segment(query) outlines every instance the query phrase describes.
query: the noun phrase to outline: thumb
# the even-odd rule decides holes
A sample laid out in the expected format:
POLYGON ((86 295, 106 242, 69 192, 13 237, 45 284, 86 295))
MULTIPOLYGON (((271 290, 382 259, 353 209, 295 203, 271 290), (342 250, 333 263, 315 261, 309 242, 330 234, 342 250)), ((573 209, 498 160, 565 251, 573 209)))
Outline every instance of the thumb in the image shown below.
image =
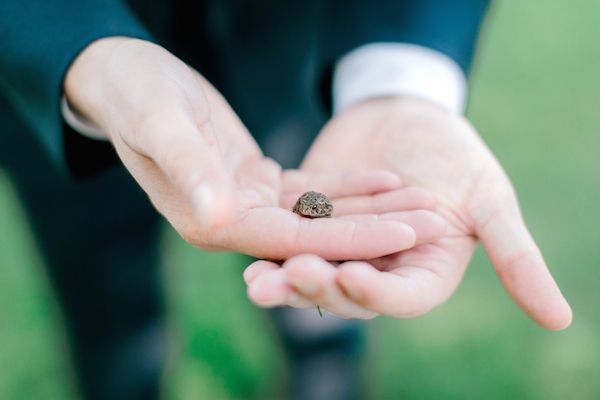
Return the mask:
POLYGON ((141 151, 153 160, 169 179, 176 190, 180 192, 190 203, 198 221, 203 227, 208 228, 226 225, 234 218, 236 201, 233 188, 233 179, 224 161, 219 148, 210 119, 199 124, 177 111, 168 114, 169 118, 156 118, 144 132, 141 147, 141 151))
POLYGON ((496 272, 507 291, 513 299, 528 316, 545 328, 555 330, 564 329, 570 325, 572 318, 572 312, 568 304, 550 273, 540 251, 532 238, 523 221, 516 199, 511 199, 510 204, 496 209, 477 232, 479 238, 482 242, 490 258, 496 272))

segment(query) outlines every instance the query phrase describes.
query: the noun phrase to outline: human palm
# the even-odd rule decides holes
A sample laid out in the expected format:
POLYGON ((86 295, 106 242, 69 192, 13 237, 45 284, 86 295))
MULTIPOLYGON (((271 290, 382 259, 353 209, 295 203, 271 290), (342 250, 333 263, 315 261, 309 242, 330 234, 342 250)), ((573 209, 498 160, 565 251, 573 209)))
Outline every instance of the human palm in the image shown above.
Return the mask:
MULTIPOLYGON (((448 221, 447 232, 438 239, 401 252, 365 261, 348 261, 336 266, 314 255, 305 255, 288 260, 281 269, 265 261, 257 262, 246 271, 250 297, 259 304, 268 305, 283 304, 306 306, 317 303, 337 314, 348 317, 368 318, 381 314, 404 318, 421 315, 445 301, 456 289, 472 256, 477 240, 481 240, 505 288, 521 308, 540 325, 550 329, 562 329, 570 324, 571 311, 547 269, 541 254, 523 223, 514 191, 502 168, 471 126, 462 118, 448 113, 427 102, 410 99, 387 98, 370 101, 353 107, 334 117, 321 133, 303 162, 303 170, 314 173, 352 171, 363 168, 381 168, 397 173, 407 184, 424 187, 437 196, 436 212, 448 221)), ((388 204, 378 212, 394 211, 388 204)), ((374 197, 371 203, 376 203, 383 193, 374 197)))
POLYGON ((420 233, 409 224, 440 220, 432 213, 413 216, 389 215, 380 219, 372 215, 346 216, 325 220, 306 220, 292 213, 287 203, 291 197, 308 190, 321 190, 343 204, 350 205, 380 191, 395 190, 402 194, 401 183, 396 175, 385 171, 317 173, 294 171, 283 172, 276 163, 264 156, 249 133, 220 93, 198 73, 163 48, 141 40, 113 37, 96 41, 83 51, 70 68, 65 80, 65 92, 69 101, 75 108, 97 124, 110 139, 123 163, 147 194, 158 211, 162 213, 180 235, 192 244, 206 249, 235 251, 259 257, 283 259, 305 252, 314 253, 326 258, 376 257, 413 246, 420 233))

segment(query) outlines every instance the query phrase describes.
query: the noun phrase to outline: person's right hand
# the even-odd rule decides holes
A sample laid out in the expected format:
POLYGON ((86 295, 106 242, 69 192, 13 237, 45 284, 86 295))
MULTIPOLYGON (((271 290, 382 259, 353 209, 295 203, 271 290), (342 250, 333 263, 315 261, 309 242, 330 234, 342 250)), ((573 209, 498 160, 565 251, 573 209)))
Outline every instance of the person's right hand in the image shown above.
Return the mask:
MULTIPOLYGON (((116 37, 98 40, 89 46, 79 55, 70 68, 65 79, 65 91, 68 101, 75 109, 100 127, 108 136, 125 166, 148 195, 157 210, 163 214, 179 234, 189 242, 204 249, 236 251, 262 258, 283 259, 302 253, 312 253, 327 259, 368 259, 410 248, 418 241, 440 234, 444 223, 431 212, 423 211, 413 216, 400 213, 382 217, 346 216, 338 218, 312 220, 301 218, 290 211, 279 207, 281 199, 308 190, 324 191, 334 200, 392 190, 403 192, 399 178, 392 173, 381 171, 319 175, 300 172, 282 173, 278 165, 264 156, 246 129, 222 96, 202 76, 163 48, 143 40, 116 37)), ((420 208, 417 197, 412 207, 420 208)))
MULTIPOLYGON (((359 260, 333 264, 313 255, 303 255, 290 258, 281 265, 263 260, 254 263, 244 272, 250 298, 259 305, 269 307, 288 305, 304 308, 315 304, 340 316, 355 318, 372 318, 379 314, 402 318, 413 318, 424 314, 445 302, 458 288, 478 240, 482 242, 499 277, 509 294, 525 313, 543 327, 556 330, 566 328, 572 321, 572 311, 547 267, 541 252, 524 222, 514 189, 500 164, 475 130, 465 118, 448 112, 434 103, 411 97, 382 97, 357 104, 334 116, 321 132, 303 161, 302 170, 314 173, 329 173, 359 170, 363 168, 381 168, 392 171, 408 183, 428 190, 435 194, 438 201, 435 211, 447 220, 448 228, 444 235, 425 244, 393 255, 364 261, 359 260)), ((402 202, 391 203, 368 211, 389 212, 402 202)), ((374 203, 389 195, 385 193, 370 200, 374 203)), ((356 213, 361 204, 354 204, 352 210, 356 213)))

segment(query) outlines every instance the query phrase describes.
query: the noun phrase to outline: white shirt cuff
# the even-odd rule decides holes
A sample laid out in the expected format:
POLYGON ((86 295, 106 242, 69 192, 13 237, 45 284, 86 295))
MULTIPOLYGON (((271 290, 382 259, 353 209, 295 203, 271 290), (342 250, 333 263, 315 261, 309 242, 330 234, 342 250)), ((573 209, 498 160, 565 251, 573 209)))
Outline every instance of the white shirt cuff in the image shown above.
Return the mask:
POLYGON ((374 43, 359 47, 343 57, 336 63, 333 79, 333 110, 337 113, 355 104, 372 98, 392 96, 414 96, 431 101, 454 113, 464 113, 467 94, 467 80, 461 69, 455 61, 442 53, 422 46, 400 43, 374 43))
POLYGON ((69 126, 82 135, 95 140, 108 141, 108 137, 102 130, 102 129, 81 115, 71 108, 65 96, 63 96, 61 100, 61 110, 63 118, 69 126))

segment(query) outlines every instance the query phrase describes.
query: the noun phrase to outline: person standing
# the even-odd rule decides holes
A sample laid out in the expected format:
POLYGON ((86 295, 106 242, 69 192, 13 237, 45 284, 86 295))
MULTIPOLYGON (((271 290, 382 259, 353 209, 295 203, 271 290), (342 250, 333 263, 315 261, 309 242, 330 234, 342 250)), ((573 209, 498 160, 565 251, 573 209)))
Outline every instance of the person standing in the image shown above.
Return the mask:
MULTIPOLYGON (((478 28, 486 7, 486 1, 387 1, 376 7, 361 1, 288 3, 228 1, 103 1, 85 0, 54 3, 5 1, 0 6, 0 26, 6 34, 0 40, 0 82, 5 105, 2 162, 14 181, 48 261, 49 270, 68 321, 83 390, 88 398, 155 398, 158 394, 158 380, 164 355, 161 302, 157 270, 158 216, 144 196, 188 242, 206 249, 232 249, 260 258, 294 259, 299 250, 326 259, 356 259, 375 258, 411 247, 421 232, 415 219, 370 225, 354 221, 375 244, 356 246, 342 229, 325 231, 339 242, 334 246, 323 246, 323 226, 304 225, 302 249, 290 239, 298 221, 276 209, 282 188, 303 189, 260 151, 250 131, 266 152, 285 167, 297 164, 329 113, 317 103, 330 104, 327 96, 319 96, 318 87, 334 87, 334 104, 338 111, 367 98, 409 93, 451 107, 461 104, 461 78, 468 68, 478 28), (373 84, 369 80, 378 70, 363 65, 389 65, 400 71, 405 63, 424 74, 373 84), (268 220, 269 241, 261 241, 260 221, 268 220), (435 94, 425 80, 432 79, 447 90, 435 94), (241 203, 250 218, 236 219, 235 208, 241 203), (404 46, 362 47, 382 42, 418 46, 404 46)), ((400 187, 393 173, 406 174, 395 166, 382 165, 351 189, 358 200, 400 187)), ((337 155, 340 170, 306 162, 301 181, 320 182, 335 194, 335 182, 328 178, 349 173, 337 155)), ((348 337, 339 348, 345 354, 358 346, 357 325, 340 323, 336 328, 313 337, 317 343, 324 337, 348 337)), ((290 337, 293 318, 282 318, 275 316, 284 337, 290 337)), ((367 309, 398 316, 381 305, 368 304, 367 309)), ((340 137, 334 141, 350 146, 343 155, 352 154, 353 141, 340 137)), ((354 389, 341 388, 335 396, 349 398, 354 389)), ((426 156, 434 148, 410 146, 426 156)), ((370 120, 369 115, 357 112, 361 124, 370 120)), ((334 154, 328 144, 320 153, 334 154)), ((413 179, 436 191, 426 180, 413 179)), ((302 357, 312 357, 313 351, 302 351, 302 357)), ((315 147, 328 135, 319 134, 315 147)), ((430 222, 434 216, 418 214, 430 222)), ((319 345, 302 347, 318 351, 319 345)), ((336 193, 348 195, 346 187, 336 193)), ((297 393, 308 398, 314 394, 297 393)))

